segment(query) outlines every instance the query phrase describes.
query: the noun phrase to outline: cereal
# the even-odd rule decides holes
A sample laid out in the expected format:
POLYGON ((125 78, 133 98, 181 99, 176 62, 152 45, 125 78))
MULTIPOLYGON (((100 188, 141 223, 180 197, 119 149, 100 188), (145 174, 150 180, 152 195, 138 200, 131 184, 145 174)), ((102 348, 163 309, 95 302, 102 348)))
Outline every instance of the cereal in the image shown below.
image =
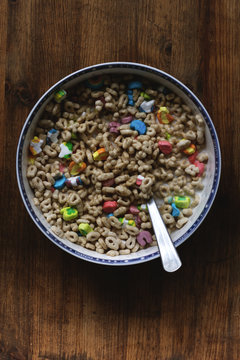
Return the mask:
POLYGON ((103 208, 102 206, 104 212, 107 213, 112 213, 117 209, 118 205, 116 201, 106 201, 105 203, 104 201, 103 208))
POLYGON ((85 236, 86 235, 94 230, 92 228, 89 224, 85 223, 80 223, 78 228, 80 233, 85 236))
POLYGON ((70 174, 74 176, 77 175, 86 169, 86 163, 84 162, 75 163, 73 160, 69 165, 69 170, 70 174))
POLYGON ((140 106, 140 108, 139 106, 140 111, 144 111, 145 113, 149 113, 153 111, 154 107, 155 100, 152 100, 148 101, 143 101, 140 106))
POLYGON ((160 141, 158 142, 158 146, 160 150, 160 151, 166 155, 171 153, 172 151, 172 145, 169 141, 163 140, 164 141, 160 141))
POLYGON ((32 154, 35 155, 36 155, 42 152, 42 148, 41 147, 43 144, 43 140, 39 139, 36 135, 31 141, 30 143, 30 147, 29 148, 32 154))
POLYGON ((142 135, 146 133, 147 129, 146 125, 143 121, 139 120, 133 120, 130 124, 130 128, 137 131, 139 135, 142 135))
POLYGON ((69 221, 73 219, 77 218, 78 214, 78 212, 75 208, 69 207, 65 207, 60 210, 60 214, 62 214, 63 218, 65 221, 69 221))
POLYGON ((194 162, 194 166, 198 168, 199 170, 197 176, 202 176, 203 173, 205 168, 205 164, 197 160, 194 162))
MULTIPOLYGON (((71 177, 65 180, 65 182, 66 186, 71 188, 72 187, 80 185, 84 184, 83 183, 80 177, 81 176, 74 176, 76 177, 71 177)), ((54 187, 56 188, 55 185, 54 187)))
POLYGON ((140 243, 138 244, 144 247, 146 244, 146 243, 150 244, 153 241, 151 233, 148 231, 142 231, 138 234, 137 238, 137 242, 140 243))
POLYGON ((182 228, 194 212, 194 208, 200 203, 199 193, 203 188, 203 179, 207 168, 208 154, 203 150, 205 141, 205 123, 200 114, 194 115, 189 107, 181 99, 166 88, 156 85, 152 86, 146 79, 140 81, 131 77, 101 77, 88 79, 83 85, 67 90, 60 90, 54 94, 53 100, 46 105, 44 115, 38 122, 33 138, 30 143, 30 155, 26 174, 33 193, 33 201, 40 209, 56 235, 93 251, 110 256, 123 256, 156 244, 146 203, 153 195, 161 199, 163 204, 160 209, 164 221, 170 232, 182 228))
POLYGON ((72 153, 72 147, 73 149, 72 143, 68 142, 63 142, 60 146, 61 150, 58 156, 60 158, 66 158, 66 159, 70 158, 70 154, 72 153))
POLYGON ((60 90, 54 94, 54 98, 57 103, 59 103, 65 99, 67 94, 65 90, 61 89, 63 90, 60 90))
POLYGON ((168 111, 167 107, 160 107, 160 108, 157 113, 157 117, 159 122, 162 124, 168 124, 174 120, 174 117, 169 114, 169 109, 168 111))
POLYGON ((99 149, 95 152, 93 154, 93 158, 95 161, 106 160, 108 155, 105 149, 106 148, 101 148, 99 149))
POLYGON ((54 129, 49 130, 47 134, 47 144, 56 143, 58 142, 58 139, 59 131, 53 128, 54 129))
MULTIPOLYGON (((172 206, 172 210, 171 215, 174 217, 178 217, 180 215, 180 211, 177 207, 175 203, 171 203, 173 204, 170 206, 172 206)), ((187 210, 189 209, 185 209, 182 211, 187 210)))
POLYGON ((66 179, 66 178, 63 174, 60 178, 56 179, 54 184, 53 187, 58 190, 62 189, 65 185, 66 179))
POLYGON ((187 155, 191 155, 194 154, 196 150, 196 146, 193 144, 192 143, 189 147, 182 151, 187 155))

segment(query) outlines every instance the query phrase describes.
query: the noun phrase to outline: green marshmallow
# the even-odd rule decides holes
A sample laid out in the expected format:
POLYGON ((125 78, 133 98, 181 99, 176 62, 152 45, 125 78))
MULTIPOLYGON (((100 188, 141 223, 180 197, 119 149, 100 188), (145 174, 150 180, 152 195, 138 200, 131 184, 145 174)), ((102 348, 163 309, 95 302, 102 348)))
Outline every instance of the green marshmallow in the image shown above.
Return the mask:
POLYGON ((174 196, 173 199, 174 204, 179 208, 188 208, 190 204, 191 200, 190 197, 186 196, 174 196))

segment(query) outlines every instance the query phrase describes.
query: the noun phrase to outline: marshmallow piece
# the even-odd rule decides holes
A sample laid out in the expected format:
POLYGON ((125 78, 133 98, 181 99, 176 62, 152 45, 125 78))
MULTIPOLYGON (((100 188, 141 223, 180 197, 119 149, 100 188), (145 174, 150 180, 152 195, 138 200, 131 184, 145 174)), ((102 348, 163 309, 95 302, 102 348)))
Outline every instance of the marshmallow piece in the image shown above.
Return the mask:
POLYGON ((143 135, 146 134, 147 129, 146 125, 143 121, 139 120, 133 120, 130 124, 130 128, 134 130, 138 131, 139 135, 143 135))
POLYGON ((122 124, 126 124, 131 122, 133 119, 133 117, 132 116, 128 116, 121 119, 122 124))
POLYGON ((42 148, 41 147, 43 143, 43 140, 42 140, 35 136, 31 141, 30 143, 30 147, 29 148, 32 154, 35 155, 36 155, 42 152, 42 148))
POLYGON ((142 175, 138 175, 137 179, 136 180, 136 185, 140 186, 144 178, 142 175))
POLYGON ((153 107, 154 107, 155 100, 152 100, 148 101, 143 101, 140 106, 140 110, 144 111, 146 113, 151 113, 149 112, 153 111, 153 107))
POLYGON ((59 131, 53 128, 54 129, 49 130, 47 134, 47 138, 48 142, 53 143, 57 143, 58 139, 59 131))
POLYGON ((205 168, 205 164, 196 160, 194 163, 194 164, 197 168, 198 166, 199 172, 197 175, 198 177, 202 176, 203 173, 205 168))
POLYGON ((102 208, 105 213, 112 213, 117 209, 118 205, 116 201, 108 201, 104 202, 104 203, 102 208))
POLYGON ((70 188, 75 186, 82 185, 83 183, 80 177, 81 176, 74 176, 76 177, 71 177, 67 179, 66 179, 65 183, 67 187, 71 187, 70 188))
POLYGON ((188 208, 190 204, 191 200, 190 197, 186 196, 174 196, 173 199, 173 201, 178 208, 188 208))
POLYGON ((96 161, 106 160, 108 156, 108 154, 105 149, 106 148, 101 148, 99 149, 95 152, 93 154, 93 159, 96 161))
POLYGON ((170 154, 172 151, 172 144, 170 142, 163 140, 164 141, 159 141, 158 144, 158 146, 161 152, 165 154, 170 154))
POLYGON ((58 190, 62 189, 65 185, 66 178, 63 174, 61 177, 56 180, 55 181, 55 182, 53 186, 54 188, 58 190))
POLYGON ((187 155, 191 155, 195 153, 196 151, 196 146, 193 144, 192 143, 189 147, 182 151, 187 155))
POLYGON ((80 231, 81 235, 85 236, 92 231, 93 231, 93 230, 89 224, 85 223, 80 223, 78 229, 79 227, 79 233, 80 231))
POLYGON ((60 146, 61 150, 58 156, 61 158, 69 158, 72 153, 72 149, 73 147, 72 143, 68 142, 63 142, 60 146))
POLYGON ((147 242, 149 245, 153 241, 151 233, 148 231, 141 231, 137 236, 137 242, 138 242, 140 246, 145 246, 147 242))
POLYGON ((74 176, 78 175, 78 174, 86 169, 86 164, 85 162, 75 163, 73 160, 69 165, 69 170, 70 174, 74 176))
POLYGON ((160 108, 157 113, 157 117, 160 123, 163 124, 168 124, 172 121, 174 120, 173 115, 172 117, 169 113, 169 109, 168 111, 167 107, 160 107, 160 108))
POLYGON ((63 90, 60 90, 54 94, 54 98, 57 103, 59 103, 65 99, 67 95, 67 92, 66 91, 62 89, 63 90))
POLYGON ((129 210, 131 214, 135 215, 139 214, 140 210, 135 206, 134 205, 130 205, 130 206, 129 210))
POLYGON ((178 217, 180 215, 180 211, 173 202, 171 205, 172 207, 172 211, 171 215, 174 217, 178 217))
POLYGON ((78 216, 78 212, 77 209, 70 207, 65 207, 60 210, 60 214, 62 214, 65 221, 69 221, 76 218, 78 216))

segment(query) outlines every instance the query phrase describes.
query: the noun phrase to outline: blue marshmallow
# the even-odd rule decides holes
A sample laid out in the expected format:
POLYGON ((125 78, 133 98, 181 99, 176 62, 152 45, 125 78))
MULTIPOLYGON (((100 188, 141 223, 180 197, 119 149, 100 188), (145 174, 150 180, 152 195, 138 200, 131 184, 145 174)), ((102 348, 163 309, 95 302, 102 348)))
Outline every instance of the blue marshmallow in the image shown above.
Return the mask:
POLYGON ((128 105, 133 106, 134 106, 133 95, 133 91, 131 90, 127 90, 128 100, 128 105))
POLYGON ((171 215, 174 217, 178 217, 180 215, 180 211, 173 202, 171 205, 172 207, 172 211, 171 215))
POLYGON ((107 218, 111 218, 109 217, 113 216, 115 215, 113 213, 109 213, 108 215, 107 213, 107 218))
POLYGON ((144 122, 140 120, 133 120, 130 124, 130 128, 134 130, 138 131, 139 135, 143 135, 146 134, 147 128, 144 122))
POLYGON ((66 178, 63 174, 62 177, 61 177, 55 181, 54 185, 53 186, 54 188, 59 190, 63 188, 65 185, 66 178))

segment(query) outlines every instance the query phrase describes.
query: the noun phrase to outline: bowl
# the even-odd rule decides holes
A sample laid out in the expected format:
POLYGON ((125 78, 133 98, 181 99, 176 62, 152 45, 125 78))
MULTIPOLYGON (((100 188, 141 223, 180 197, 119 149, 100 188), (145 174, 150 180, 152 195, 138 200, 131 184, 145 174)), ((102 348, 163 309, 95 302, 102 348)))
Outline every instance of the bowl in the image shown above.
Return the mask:
POLYGON ((205 137, 206 135, 206 148, 209 158, 207 168, 206 175, 203 181, 204 185, 204 189, 201 193, 201 201, 195 209, 193 214, 187 224, 182 228, 172 233, 172 239, 176 247, 180 245, 185 241, 193 234, 203 221, 213 203, 219 184, 221 168, 221 156, 218 138, 212 120, 201 102, 184 84, 172 76, 156 68, 137 63, 127 62, 110 62, 87 67, 70 74, 59 81, 48 90, 45 93, 37 102, 29 114, 22 129, 19 140, 16 158, 16 168, 18 184, 22 199, 27 210, 31 218, 44 235, 63 250, 79 258, 93 263, 109 265, 127 265, 138 264, 158 258, 160 255, 157 247, 155 246, 132 253, 128 255, 122 255, 111 258, 109 256, 92 251, 58 237, 52 232, 49 225, 38 208, 34 205, 32 191, 27 180, 26 175, 27 160, 29 143, 33 136, 36 125, 46 105, 53 97, 55 92, 60 89, 66 89, 86 80, 95 77, 106 74, 130 74, 147 78, 149 80, 164 86, 175 93, 183 99, 186 104, 190 106, 194 113, 200 113, 204 119, 206 124, 205 137))

